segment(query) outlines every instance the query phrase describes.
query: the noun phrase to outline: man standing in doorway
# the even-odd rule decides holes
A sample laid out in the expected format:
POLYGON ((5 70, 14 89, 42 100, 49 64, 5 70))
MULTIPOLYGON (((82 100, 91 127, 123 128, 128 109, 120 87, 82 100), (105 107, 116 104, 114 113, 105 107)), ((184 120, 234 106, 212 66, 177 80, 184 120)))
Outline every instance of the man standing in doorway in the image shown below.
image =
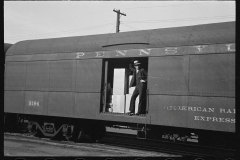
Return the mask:
POLYGON ((142 114, 145 114, 146 110, 146 98, 147 80, 147 72, 145 69, 141 68, 141 63, 137 60, 135 60, 133 64, 134 68, 133 68, 131 63, 129 66, 131 71, 133 71, 133 76, 130 83, 130 87, 136 86, 131 98, 130 105, 130 115, 131 115, 135 113, 135 101, 138 95, 139 95, 139 99, 138 112, 137 111, 136 115, 142 114))

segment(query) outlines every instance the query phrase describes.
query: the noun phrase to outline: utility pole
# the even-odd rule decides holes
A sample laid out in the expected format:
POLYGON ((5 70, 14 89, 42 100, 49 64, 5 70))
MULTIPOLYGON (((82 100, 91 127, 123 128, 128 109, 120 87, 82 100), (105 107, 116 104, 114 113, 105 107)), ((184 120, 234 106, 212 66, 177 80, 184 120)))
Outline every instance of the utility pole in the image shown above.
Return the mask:
POLYGON ((126 14, 120 12, 120 10, 114 10, 116 9, 112 10, 117 13, 117 18, 116 29, 116 33, 120 32, 119 31, 120 21, 120 14, 126 16, 126 14))

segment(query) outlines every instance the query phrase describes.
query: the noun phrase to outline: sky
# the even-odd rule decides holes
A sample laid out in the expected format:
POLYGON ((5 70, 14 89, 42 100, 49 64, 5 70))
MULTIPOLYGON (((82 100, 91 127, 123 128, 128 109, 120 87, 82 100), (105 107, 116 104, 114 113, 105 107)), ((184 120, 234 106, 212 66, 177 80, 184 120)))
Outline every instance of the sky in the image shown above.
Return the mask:
POLYGON ((117 14, 113 10, 119 10, 127 16, 120 16, 120 32, 124 32, 162 28, 166 28, 182 26, 189 26, 193 25, 224 22, 235 21, 236 17, 236 6, 235 1, 4 1, 4 43, 9 43, 13 44, 20 41, 34 39, 43 39, 64 37, 79 36, 99 34, 116 33, 116 28, 117 14))

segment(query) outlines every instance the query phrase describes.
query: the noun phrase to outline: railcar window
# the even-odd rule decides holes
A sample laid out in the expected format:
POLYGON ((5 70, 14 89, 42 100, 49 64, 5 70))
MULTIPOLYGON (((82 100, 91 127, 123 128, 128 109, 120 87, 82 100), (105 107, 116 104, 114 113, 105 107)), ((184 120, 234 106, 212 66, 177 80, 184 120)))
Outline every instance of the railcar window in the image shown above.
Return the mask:
POLYGON ((103 94, 102 99, 103 105, 102 112, 120 113, 127 114, 127 113, 132 114, 145 114, 146 108, 146 100, 147 80, 148 62, 148 58, 130 58, 106 59, 104 62, 105 66, 104 70, 105 74, 105 78, 103 80, 103 94), (143 94, 138 91, 134 91, 136 87, 136 82, 130 87, 131 81, 135 73, 135 80, 137 76, 140 72, 136 74, 136 67, 134 67, 134 62, 142 63, 139 65, 141 72, 144 71, 145 77, 145 82, 140 79, 139 82, 143 84, 140 85, 144 85, 143 94), (130 110, 130 103, 134 93, 135 104, 132 99, 132 108, 134 107, 133 102, 135 105, 135 110, 133 109, 130 110), (142 105, 139 110, 139 104, 142 105))

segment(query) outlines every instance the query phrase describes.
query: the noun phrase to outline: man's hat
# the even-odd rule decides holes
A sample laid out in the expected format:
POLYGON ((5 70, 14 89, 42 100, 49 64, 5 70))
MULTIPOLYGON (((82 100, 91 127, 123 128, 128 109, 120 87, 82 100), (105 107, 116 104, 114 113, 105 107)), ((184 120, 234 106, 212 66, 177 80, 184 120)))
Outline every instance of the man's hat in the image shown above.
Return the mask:
POLYGON ((133 65, 135 66, 141 64, 138 60, 135 60, 133 65))

